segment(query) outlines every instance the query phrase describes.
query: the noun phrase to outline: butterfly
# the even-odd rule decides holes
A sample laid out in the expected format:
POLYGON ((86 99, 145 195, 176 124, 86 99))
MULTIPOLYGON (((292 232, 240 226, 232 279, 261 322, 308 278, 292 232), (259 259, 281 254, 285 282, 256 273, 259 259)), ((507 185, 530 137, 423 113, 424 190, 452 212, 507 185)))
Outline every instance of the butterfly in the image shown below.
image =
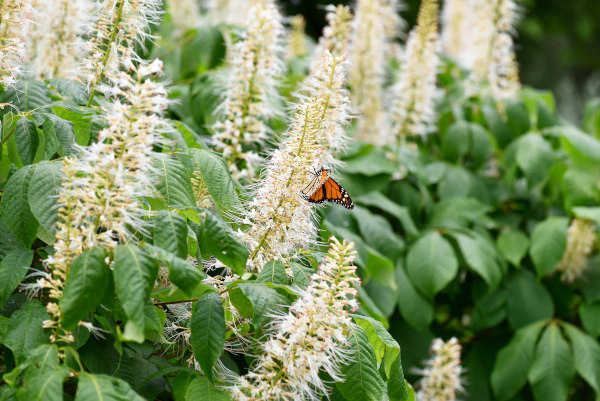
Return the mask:
POLYGON ((352 200, 345 189, 337 183, 334 179, 330 177, 330 171, 326 169, 322 168, 315 172, 315 176, 309 183, 300 193, 301 197, 304 199, 314 203, 322 203, 326 201, 338 203, 348 209, 353 209, 354 205, 352 200))

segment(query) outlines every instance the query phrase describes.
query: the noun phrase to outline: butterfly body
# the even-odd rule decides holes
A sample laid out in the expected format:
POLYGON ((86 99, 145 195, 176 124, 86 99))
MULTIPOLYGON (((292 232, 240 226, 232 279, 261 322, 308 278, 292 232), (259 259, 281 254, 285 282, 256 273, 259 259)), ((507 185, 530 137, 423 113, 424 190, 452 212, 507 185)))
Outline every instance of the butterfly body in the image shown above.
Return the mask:
POLYGON ((330 171, 326 169, 322 168, 316 172, 315 176, 309 183, 300 193, 303 199, 307 200, 310 202, 319 204, 327 201, 337 203, 348 209, 353 209, 354 205, 352 200, 345 189, 334 180, 330 175, 330 171))

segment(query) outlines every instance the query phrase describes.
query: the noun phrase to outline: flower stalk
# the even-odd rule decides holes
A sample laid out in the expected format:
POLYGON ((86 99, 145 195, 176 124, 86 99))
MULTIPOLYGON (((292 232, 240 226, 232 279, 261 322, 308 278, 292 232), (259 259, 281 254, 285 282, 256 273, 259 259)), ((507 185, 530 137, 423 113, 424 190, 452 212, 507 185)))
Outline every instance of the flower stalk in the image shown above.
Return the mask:
POLYGON ((437 73, 439 62, 438 50, 440 45, 437 25, 439 6, 437 0, 424 0, 421 4, 417 25, 409 35, 397 82, 392 88, 392 103, 390 113, 391 131, 380 131, 381 135, 380 143, 391 144, 411 136, 424 136, 433 129, 435 118, 434 102, 435 98, 437 73))
POLYGON ((573 219, 568 229, 567 236, 567 242, 566 249, 562 257, 557 266, 557 270, 562 273, 561 278, 564 282, 572 283, 580 278, 587 267, 589 256, 593 250, 596 239, 596 229, 591 221, 582 219, 573 219))
POLYGON ((434 339, 431 348, 432 357, 425 362, 425 368, 419 371, 423 376, 419 383, 419 390, 417 394, 418 399, 422 401, 455 401, 458 394, 464 391, 461 381, 461 376, 463 372, 460 359, 461 347, 457 339, 453 337, 449 340, 445 342, 440 339, 434 339))
POLYGON ((353 324, 349 314, 358 308, 356 286, 361 284, 356 274, 356 268, 352 263, 355 257, 354 244, 345 240, 341 243, 332 236, 329 251, 319 269, 311 278, 311 282, 306 290, 299 291, 300 297, 291 305, 287 314, 276 316, 271 327, 275 328, 270 337, 262 346, 263 352, 258 356, 255 367, 244 376, 238 378, 230 387, 230 391, 236 400, 259 400, 264 399, 287 400, 303 399, 308 400, 318 400, 323 395, 329 395, 327 384, 319 377, 319 373, 325 372, 335 381, 343 380, 341 367, 352 360, 353 355, 347 348, 348 343, 347 334, 353 324))
POLYGON ((233 46, 228 56, 230 69, 227 79, 228 84, 224 101, 220 107, 225 118, 214 125, 213 145, 217 151, 222 152, 234 179, 244 179, 249 181, 257 175, 262 159, 258 153, 261 147, 269 137, 268 119, 277 114, 272 104, 278 97, 277 88, 285 67, 282 58, 283 50, 282 41, 284 33, 281 15, 273 5, 264 7, 257 4, 251 8, 248 16, 249 24, 245 38, 233 46))

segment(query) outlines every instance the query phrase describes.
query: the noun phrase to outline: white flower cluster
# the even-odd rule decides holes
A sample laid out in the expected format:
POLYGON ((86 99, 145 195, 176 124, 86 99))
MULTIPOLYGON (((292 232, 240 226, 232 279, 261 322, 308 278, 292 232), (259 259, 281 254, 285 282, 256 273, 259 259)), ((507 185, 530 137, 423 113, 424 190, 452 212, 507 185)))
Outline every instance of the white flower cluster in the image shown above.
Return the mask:
POLYGON ((361 282, 355 273, 356 267, 351 264, 355 257, 354 244, 345 241, 341 243, 332 236, 329 252, 319 270, 311 278, 311 282, 307 289, 300 292, 300 296, 291 306, 287 315, 276 316, 272 326, 275 330, 262 347, 263 351, 257 358, 256 365, 249 373, 239 379, 230 387, 230 391, 236 400, 320 400, 322 395, 328 395, 328 386, 318 375, 324 371, 335 381, 342 381, 341 367, 352 359, 353 355, 347 348, 348 343, 347 332, 353 324, 348 311, 354 311, 358 307, 356 286, 361 282))
POLYGON ((296 57, 301 57, 307 54, 307 49, 305 35, 306 22, 303 16, 298 14, 294 16, 289 19, 290 29, 286 58, 290 60, 296 57))
POLYGON ((515 98, 521 86, 518 71, 518 67, 514 51, 513 35, 518 13, 517 4, 512 0, 495 0, 495 8, 496 12, 494 21, 495 31, 495 35, 493 43, 491 47, 491 60, 487 78, 493 95, 497 99, 515 98))
POLYGON ((30 46, 34 52, 31 65, 31 74, 35 79, 63 78, 76 79, 80 74, 81 60, 86 44, 82 37, 86 30, 93 22, 93 3, 89 0, 57 0, 53 1, 39 2, 38 11, 40 17, 35 30, 30 37, 30 46))
POLYGON ((497 99, 502 99, 514 97, 520 88, 518 69, 514 53, 514 46, 512 37, 518 14, 518 8, 514 0, 446 0, 443 15, 443 27, 442 40, 445 53, 454 59, 463 67, 472 70, 479 82, 488 84, 492 94, 497 99))
POLYGON ((246 26, 249 21, 248 18, 248 13, 251 7, 255 5, 270 6, 274 6, 274 0, 205 0, 206 6, 209 16, 209 21, 222 22, 233 25, 246 26))
POLYGON ((350 117, 350 102, 345 88, 344 57, 335 58, 329 52, 325 52, 322 64, 307 81, 303 91, 309 96, 302 98, 297 108, 294 122, 286 140, 279 149, 275 150, 267 166, 265 178, 257 184, 257 188, 240 222, 248 227, 244 232, 240 232, 240 237, 252 252, 248 267, 249 271, 260 271, 266 262, 273 259, 286 260, 294 256, 298 248, 307 249, 315 243, 317 230, 314 212, 311 204, 301 198, 299 194, 312 178, 312 172, 323 166, 334 167, 338 164, 334 156, 345 146, 346 139, 344 129, 350 117))
POLYGON ((23 64, 29 59, 29 53, 26 44, 27 36, 31 27, 31 22, 26 16, 34 12, 29 2, 18 0, 5 0, 0 3, 0 85, 7 87, 14 86, 23 71, 23 64))
POLYGON ((127 70, 133 67, 133 61, 138 62, 142 61, 135 51, 135 43, 139 44, 143 49, 146 40, 155 38, 150 34, 150 25, 159 23, 161 11, 162 0, 103 0, 97 4, 97 19, 89 33, 90 38, 86 43, 86 55, 82 67, 82 79, 91 88, 95 89, 96 85, 106 76, 117 72, 123 64, 127 70))
POLYGON ((581 277, 588 264, 588 258, 593 250, 596 239, 596 230, 592 222, 588 220, 578 219, 574 219, 568 229, 567 242, 566 249, 561 260, 557 266, 557 270, 562 273, 561 280, 571 283, 575 281, 581 277))
POLYGON ((310 97, 319 97, 325 99, 325 108, 323 118, 323 130, 322 135, 324 150, 320 159, 316 163, 315 168, 326 167, 333 170, 341 163, 335 158, 347 148, 349 139, 345 133, 345 128, 353 114, 349 92, 346 88, 346 78, 347 62, 345 54, 335 56, 326 49, 322 54, 322 59, 317 67, 305 81, 301 93, 305 94, 310 97))
POLYGON ((383 111, 383 89, 385 81, 385 65, 387 56, 391 53, 391 43, 399 29, 400 20, 397 14, 397 2, 390 0, 358 0, 357 3, 351 38, 350 61, 351 68, 349 76, 349 81, 352 88, 352 97, 353 103, 362 116, 357 125, 355 136, 359 139, 371 142, 377 142, 380 136, 379 132, 387 130, 386 120, 383 111))
POLYGON ((461 376, 463 372, 460 356, 461 352, 461 345, 455 337, 445 342, 440 339, 434 339, 431 348, 432 357, 425 362, 425 368, 419 371, 423 376, 419 383, 420 390, 417 393, 417 398, 421 401, 455 401, 458 394, 464 391, 461 381, 461 376))
POLYGON ((323 33, 314 51, 310 65, 310 69, 311 73, 317 70, 323 59, 323 54, 328 51, 335 57, 339 57, 348 54, 348 44, 351 30, 352 14, 348 6, 338 5, 339 6, 328 5, 326 8, 326 19, 328 23, 323 29, 323 33))
POLYGON ((200 6, 198 0, 180 0, 176 1, 168 1, 168 12, 170 15, 177 34, 182 35, 185 31, 199 27, 202 23, 200 6))
POLYGON ((434 106, 436 87, 437 72, 439 64, 439 50, 440 44, 437 26, 438 22, 438 0, 424 0, 421 4, 417 25, 410 33, 408 39, 397 82, 391 89, 392 104, 389 113, 391 124, 391 131, 380 131, 380 144, 391 144, 410 136, 425 135, 433 129, 436 117, 434 106))
POLYGON ((285 260, 294 254, 297 247, 306 248, 314 242, 317 231, 314 221, 314 213, 310 204, 301 198, 299 193, 311 179, 311 172, 323 153, 321 134, 324 112, 326 107, 323 99, 312 97, 301 101, 297 107, 294 120, 286 141, 272 155, 266 169, 266 176, 258 184, 257 188, 239 222, 249 228, 238 232, 241 239, 252 253, 247 266, 249 271, 261 271, 267 261, 275 259, 285 260))
POLYGON ((281 15, 275 6, 253 5, 248 14, 248 28, 244 38, 231 49, 228 56, 230 71, 227 77, 227 88, 225 100, 220 107, 225 117, 224 121, 217 122, 214 126, 213 144, 218 151, 222 153, 235 179, 250 179, 256 176, 262 159, 257 152, 263 142, 269 138, 266 120, 275 114, 272 102, 278 97, 277 90, 280 78, 284 71, 282 39, 284 35, 281 15))
MULTIPOLYGON (((162 141, 158 134, 168 128, 162 116, 169 102, 164 85, 149 78, 162 72, 162 64, 159 59, 149 64, 143 63, 129 73, 121 72, 108 77, 111 84, 104 90, 115 97, 107 115, 108 127, 99 132, 98 141, 87 147, 80 147, 79 158, 66 158, 63 162, 64 178, 59 196, 60 203, 58 229, 53 255, 49 256, 45 262, 53 276, 48 278, 51 299, 60 300, 65 283, 68 278, 69 266, 73 259, 87 249, 96 246, 102 246, 112 249, 120 242, 131 240, 133 231, 146 232, 144 218, 147 212, 140 202, 141 197, 154 194, 152 183, 149 178, 153 176, 152 147, 162 141)), ((47 308, 53 319, 45 322, 45 327, 56 329, 51 340, 67 341, 69 337, 61 338, 60 311, 55 303, 49 302, 47 308)))

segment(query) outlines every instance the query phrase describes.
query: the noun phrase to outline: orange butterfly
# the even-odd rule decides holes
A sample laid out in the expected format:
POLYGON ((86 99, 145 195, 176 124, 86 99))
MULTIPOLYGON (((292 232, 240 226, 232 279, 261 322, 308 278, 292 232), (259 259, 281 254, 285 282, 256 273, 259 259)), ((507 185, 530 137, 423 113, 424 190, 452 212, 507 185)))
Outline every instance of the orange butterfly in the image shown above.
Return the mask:
POLYGON ((354 205, 352 200, 345 189, 330 177, 330 171, 326 169, 322 168, 314 174, 316 175, 305 188, 300 193, 303 199, 307 200, 314 203, 322 203, 326 200, 330 202, 334 202, 340 204, 348 209, 353 209, 354 205))

